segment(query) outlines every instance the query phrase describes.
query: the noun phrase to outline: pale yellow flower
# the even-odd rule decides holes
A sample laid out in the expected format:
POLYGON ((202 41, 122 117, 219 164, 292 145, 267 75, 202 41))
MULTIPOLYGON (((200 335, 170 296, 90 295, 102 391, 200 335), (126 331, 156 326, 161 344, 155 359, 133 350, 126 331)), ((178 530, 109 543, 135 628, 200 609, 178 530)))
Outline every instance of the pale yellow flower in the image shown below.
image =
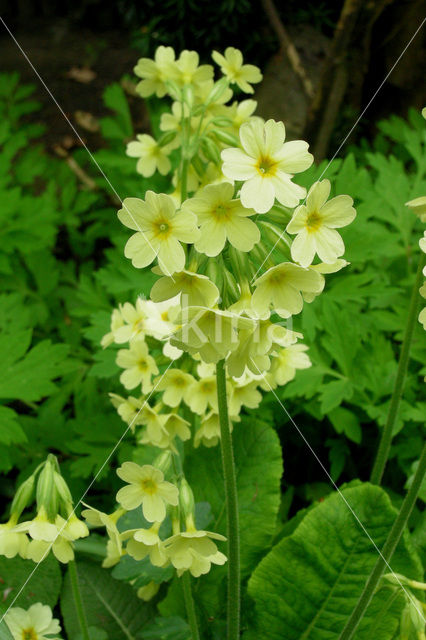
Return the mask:
POLYGON ((128 239, 125 248, 125 256, 130 259, 135 267, 140 268, 148 266, 157 256, 161 269, 169 275, 177 271, 182 271, 185 264, 185 252, 180 243, 193 243, 199 238, 200 233, 196 225, 196 216, 188 212, 176 213, 176 207, 171 198, 165 194, 156 194, 151 191, 147 191, 145 201, 137 198, 126 198, 123 203, 123 208, 119 210, 118 217, 123 224, 137 232, 128 239))
POLYGON ((61 632, 61 627, 58 620, 54 618, 50 607, 39 602, 34 604, 27 610, 17 607, 13 607, 5 613, 4 619, 14 639, 15 640, 61 640, 57 635, 61 632))
POLYGON ((190 408, 192 412, 201 415, 205 413, 208 407, 212 408, 216 413, 218 412, 217 391, 217 386, 216 377, 214 374, 209 376, 205 376, 201 379, 192 383, 187 390, 185 397, 185 402, 190 408))
POLYGON ((237 348, 239 343, 238 332, 252 325, 252 321, 248 319, 228 311, 224 311, 202 307, 195 306, 182 309, 176 320, 181 326, 171 339, 171 344, 194 355, 198 353, 203 361, 207 363, 216 363, 230 352, 237 348))
POLYGON ((351 196, 339 195, 326 202, 330 192, 330 183, 327 179, 313 184, 307 196, 306 204, 297 207, 286 229, 289 234, 297 234, 291 245, 291 254, 293 259, 305 267, 310 266, 316 253, 324 263, 334 264, 339 256, 343 255, 345 248, 343 241, 336 228, 344 227, 352 222, 356 214, 351 196))
POLYGON ((104 335, 101 341, 101 346, 104 348, 115 342, 115 336, 116 332, 119 328, 123 326, 124 320, 119 309, 114 309, 112 313, 110 327, 110 332, 104 335))
POLYGON ((143 393, 147 394, 152 388, 151 376, 159 373, 155 360, 149 355, 147 346, 143 339, 137 338, 130 343, 129 349, 122 349, 118 351, 116 361, 117 365, 125 369, 120 377, 120 381, 126 389, 132 389, 141 384, 143 393))
POLYGON ((231 393, 229 397, 229 411, 230 415, 238 415, 240 412, 243 405, 249 408, 255 408, 259 407, 263 395, 257 390, 258 382, 254 380, 249 382, 242 381, 242 382, 231 380, 231 393))
POLYGON ((223 565, 227 559, 223 553, 219 552, 216 545, 212 540, 226 541, 225 537, 219 534, 207 531, 197 530, 195 526, 187 527, 187 531, 176 534, 169 538, 164 543, 166 553, 172 564, 176 569, 179 577, 186 571, 189 571, 194 577, 198 577, 209 572, 212 564, 223 565))
POLYGON ((133 432, 136 425, 144 424, 145 413, 143 408, 147 401, 142 398, 137 399, 131 396, 125 398, 113 393, 109 393, 110 400, 124 422, 131 426, 133 432))
POLYGON ((190 423, 186 420, 177 414, 173 413, 171 414, 160 414, 156 423, 152 421, 147 424, 145 435, 138 442, 142 444, 151 444, 160 448, 169 448, 176 453, 176 448, 174 444, 174 440, 177 436, 183 441, 187 440, 191 437, 190 423))
POLYGON ((134 307, 131 303, 127 302, 119 306, 120 316, 124 323, 113 331, 114 338, 114 342, 118 344, 126 343, 136 336, 143 336, 146 332, 146 319, 147 321, 146 302, 142 298, 138 298, 134 307))
POLYGON ((157 594, 159 590, 161 585, 151 580, 149 583, 138 588, 137 593, 137 597, 141 599, 146 602, 150 601, 157 594))
POLYGON ((123 480, 129 484, 118 491, 117 496, 117 501, 127 510, 132 510, 141 505, 144 517, 150 522, 162 522, 166 515, 166 505, 170 504, 174 506, 178 505, 178 489, 172 484, 164 480, 164 474, 159 470, 150 465, 145 465, 141 466, 132 462, 125 462, 117 471, 117 475, 123 480))
POLYGON ((406 207, 407 206, 419 217, 422 222, 426 223, 426 196, 421 196, 410 201, 405 203, 406 207))
POLYGON ((27 535, 22 532, 17 532, 13 530, 16 525, 17 518, 11 517, 9 521, 4 524, 0 524, 0 555, 3 555, 7 558, 12 558, 18 555, 24 558, 26 557, 26 551, 29 541, 27 535))
POLYGON ((313 157, 308 151, 308 144, 300 140, 284 143, 285 137, 285 128, 283 122, 277 122, 271 119, 264 124, 257 120, 253 120, 242 125, 240 129, 240 138, 243 149, 231 148, 222 151, 221 156, 224 163, 222 169, 224 174, 232 180, 243 181, 240 197, 244 207, 252 208, 259 213, 264 213, 270 210, 276 198, 281 204, 290 207, 296 206, 301 198, 305 196, 306 190, 290 181, 294 174, 305 170, 313 163, 313 157))
POLYGON ((138 62, 134 69, 135 74, 143 80, 136 86, 137 93, 143 97, 148 97, 155 93, 160 98, 167 94, 166 80, 176 80, 179 73, 175 60, 175 51, 170 47, 159 46, 155 53, 155 59, 141 58, 138 62))
POLYGON ((118 563, 124 553, 122 546, 121 535, 117 527, 117 522, 121 516, 125 514, 125 510, 120 508, 111 514, 107 514, 87 505, 85 505, 87 509, 83 510, 81 514, 91 526, 96 527, 101 526, 105 526, 108 535, 107 550, 106 558, 102 561, 102 567, 109 568, 118 563))
POLYGON ((241 51, 233 47, 227 47, 223 55, 214 50, 212 56, 213 60, 219 65, 223 74, 228 78, 231 83, 236 83, 240 89, 246 93, 253 93, 254 91, 251 84, 260 82, 262 79, 262 75, 258 67, 250 64, 243 64, 243 57, 241 51))
POLYGON ((27 558, 32 560, 37 563, 41 561, 51 550, 57 559, 64 564, 74 559, 74 552, 72 542, 77 539, 88 536, 89 532, 86 525, 73 515, 68 521, 58 514, 53 521, 49 520, 43 508, 41 508, 36 517, 31 521, 22 522, 13 529, 18 532, 25 532, 32 538, 27 547, 25 554, 27 558))
POLYGON ((233 198, 234 188, 229 182, 223 182, 218 184, 206 186, 198 195, 184 202, 182 206, 182 211, 189 211, 196 215, 202 236, 194 244, 196 250, 210 257, 217 256, 223 249, 227 240, 233 246, 240 251, 249 252, 260 239, 260 232, 256 224, 247 217, 255 214, 254 209, 247 209, 242 206, 240 200, 233 198))
POLYGON ((181 296, 177 295, 173 298, 162 302, 155 302, 151 300, 144 301, 147 316, 146 329, 147 335, 151 336, 159 340, 163 340, 171 336, 176 327, 173 321, 173 316, 179 307, 180 297, 181 296))
POLYGON ((147 134, 139 134, 136 141, 132 141, 127 144, 126 153, 129 157, 139 158, 136 167, 136 171, 145 177, 150 177, 157 171, 162 175, 168 174, 171 169, 171 164, 168 156, 172 149, 173 145, 160 146, 156 140, 151 136, 147 134))
POLYGON ((307 354, 305 353, 309 348, 303 344, 295 344, 279 351, 273 361, 271 373, 275 378, 276 383, 279 385, 283 385, 294 379, 297 369, 304 369, 309 368, 312 364, 307 354))
POLYGON ((311 269, 306 269, 292 263, 287 262, 273 267, 257 279, 254 283, 256 287, 252 297, 252 306, 261 313, 269 309, 271 304, 280 317, 286 318, 301 312, 303 305, 303 300, 301 292, 307 292, 317 293, 321 292, 324 286, 324 279, 321 274, 311 269))
POLYGON ((128 554, 136 560, 139 561, 148 556, 152 565, 159 567, 165 567, 168 563, 168 559, 162 542, 158 534, 161 523, 155 522, 150 529, 138 529, 125 532, 123 536, 127 537, 130 533, 132 536, 127 545, 126 549, 128 554))
POLYGON ((177 62, 179 74, 176 81, 182 86, 189 84, 192 85, 196 89, 203 83, 211 79, 212 79, 214 71, 212 65, 203 65, 199 66, 199 54, 195 51, 184 50, 181 53, 177 62))
MULTIPOLYGON (((221 432, 219 419, 219 415, 212 410, 202 417, 200 426, 196 432, 194 438, 194 447, 197 448, 201 445, 210 448, 217 445, 221 437, 221 432)), ((233 422, 235 421, 239 422, 240 418, 236 415, 232 415, 230 410, 229 428, 232 433, 233 429, 233 422)), ((228 386, 228 393, 230 390, 230 386, 228 386)))
POLYGON ((154 381, 156 383, 156 391, 163 391, 162 401, 167 405, 171 407, 178 407, 182 401, 189 387, 194 381, 194 377, 190 374, 174 368, 169 368, 162 376, 154 381))
POLYGON ((182 306, 193 306, 198 305, 211 307, 215 305, 220 296, 218 288, 207 276, 190 271, 185 270, 178 273, 173 273, 173 278, 169 276, 164 276, 155 282, 151 290, 151 299, 156 302, 168 300, 180 294, 182 295, 180 299, 182 306))

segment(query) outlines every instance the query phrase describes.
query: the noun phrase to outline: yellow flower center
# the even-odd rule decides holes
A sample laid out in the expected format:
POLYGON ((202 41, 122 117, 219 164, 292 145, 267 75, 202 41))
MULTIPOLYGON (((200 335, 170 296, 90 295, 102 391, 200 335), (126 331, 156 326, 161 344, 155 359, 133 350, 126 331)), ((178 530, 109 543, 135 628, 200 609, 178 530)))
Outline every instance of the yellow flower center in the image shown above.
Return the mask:
POLYGON ((37 640, 38 636, 34 628, 30 628, 22 630, 22 640, 37 640))
POLYGON ((157 236, 161 236, 163 238, 167 238, 170 234, 172 230, 168 220, 161 218, 155 222, 154 225, 156 233, 157 236))
POLYGON ((168 315, 168 311, 165 311, 161 313, 161 319, 164 321, 168 321, 169 319, 168 315))
POLYGON ((137 363, 138 368, 143 371, 147 369, 147 361, 144 359, 140 359, 137 363))
POLYGON ((220 221, 223 221, 230 218, 230 208, 222 204, 220 204, 216 206, 212 212, 215 218, 220 221))
POLYGON ((272 159, 266 156, 262 156, 257 163, 256 167, 259 173, 263 177, 270 177, 275 175, 277 168, 277 163, 272 159))
POLYGON ((204 381, 206 382, 202 382, 201 387, 200 387, 202 392, 205 393, 210 393, 214 391, 214 385, 213 383, 209 381, 204 381))
POLYGON ((152 494, 156 493, 157 489, 157 484, 151 479, 145 479, 141 481, 141 487, 144 492, 152 495, 152 494))
POLYGON ((175 386, 180 387, 184 387, 185 385, 185 381, 184 379, 180 377, 176 377, 174 380, 174 382, 175 386))
POLYGON ((305 224, 305 225, 308 231, 313 232, 318 230, 321 226, 321 222, 322 220, 320 214, 316 211, 314 211, 308 214, 305 224))

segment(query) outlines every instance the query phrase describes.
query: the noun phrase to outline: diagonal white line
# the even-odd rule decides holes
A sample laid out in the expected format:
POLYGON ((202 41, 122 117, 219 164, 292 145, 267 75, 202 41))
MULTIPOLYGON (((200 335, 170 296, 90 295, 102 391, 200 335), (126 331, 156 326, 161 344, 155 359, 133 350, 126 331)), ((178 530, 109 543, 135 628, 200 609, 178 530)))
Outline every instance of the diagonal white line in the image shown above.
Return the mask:
POLYGON ((37 77, 42 85, 53 101, 88 154, 91 160, 103 177, 114 194, 130 217, 133 222, 149 246, 157 257, 160 265, 165 274, 174 281, 173 275, 167 269, 157 254, 158 253, 154 248, 144 232, 142 230, 132 214, 119 195, 117 191, 94 156, 93 155, 80 135, 47 85, 44 80, 35 67, 24 50, 11 31, 1 16, 0 15, 0 20, 3 24, 6 30, 37 77))
POLYGON ((82 502, 113 455, 121 443, 141 412, 148 402, 155 390, 174 361, 171 361, 162 375, 159 379, 147 397, 145 401, 125 430, 86 489, 63 524, 54 540, 48 546, 40 561, 35 564, 34 568, 28 576, 24 583, 0 619, 0 623, 2 622, 5 616, 12 607, 40 565, 48 555, 54 543, 60 535, 70 519, 75 513, 77 508, 82 502))
POLYGON ((412 595, 404 586, 400 581, 397 574, 393 570, 374 541, 366 528, 331 476, 327 469, 310 444, 307 439, 277 395, 275 391, 269 383, 264 373, 260 371, 256 364, 255 365, 258 371, 278 402, 312 454, 343 501, 365 534, 396 580, 406 596, 414 606, 417 612, 426 624, 426 619, 423 614, 422 610, 418 608, 416 601, 413 599, 412 595))
MULTIPOLYGON (((318 182, 322 178, 354 130, 377 95, 391 74, 422 27, 426 21, 426 17, 423 20, 389 71, 357 119, 337 149, 321 174, 318 179, 318 182)), ((284 235, 284 231, 283 231, 268 254, 264 259, 262 263, 252 278, 251 283, 253 282, 260 271, 284 235)), ((302 206, 306 201, 306 196, 302 203, 302 206)))

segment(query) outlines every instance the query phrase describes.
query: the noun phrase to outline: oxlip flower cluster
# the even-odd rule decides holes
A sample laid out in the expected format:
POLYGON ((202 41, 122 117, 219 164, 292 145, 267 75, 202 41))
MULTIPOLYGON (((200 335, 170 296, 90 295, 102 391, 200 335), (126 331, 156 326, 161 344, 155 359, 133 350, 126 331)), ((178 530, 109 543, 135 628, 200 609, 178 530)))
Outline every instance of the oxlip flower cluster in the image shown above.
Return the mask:
MULTIPOLYGON (((109 538, 104 566, 113 566, 125 553, 138 561, 148 558, 155 567, 173 566, 179 576, 188 571, 196 578, 227 560, 216 544, 225 541, 222 535, 195 527, 194 497, 184 475, 184 449, 216 446, 221 438, 217 366, 223 366, 230 430, 239 428, 243 411, 259 408, 263 392, 289 383, 298 371, 311 365, 301 333, 292 329, 293 319, 324 290, 326 276, 345 267, 343 239, 338 231, 356 217, 352 199, 346 195, 332 195, 329 180, 316 181, 308 191, 298 183, 298 175, 309 168, 314 160, 304 140, 287 141, 284 123, 255 116, 256 100, 232 101, 234 89, 251 94, 262 76, 257 68, 244 62, 241 52, 231 47, 211 55, 220 72, 215 79, 212 65, 200 65, 197 52, 183 51, 179 56, 169 47, 159 47, 153 60, 142 58, 135 68, 140 96, 171 97, 170 110, 162 114, 158 139, 144 133, 128 144, 127 155, 137 158, 136 171, 147 178, 156 171, 171 178, 165 194, 148 190, 142 198, 126 197, 117 217, 132 232, 123 251, 135 268, 150 268, 156 277, 148 300, 125 301, 112 312, 110 330, 102 339, 102 346, 117 348, 116 363, 122 370, 119 381, 132 395, 111 394, 111 400, 122 420, 129 425, 139 446, 157 447, 159 457, 151 464, 123 463, 116 473, 127 484, 117 492, 118 509, 109 516, 89 507, 83 514, 91 526, 105 526, 109 538), (140 513, 141 528, 124 530, 124 514, 130 511, 140 513)), ((159 590, 157 582, 136 585, 142 598, 149 599, 159 590)))
POLYGON ((60 562, 67 563, 74 559, 73 541, 88 536, 89 532, 86 524, 75 515, 71 493, 60 471, 56 458, 50 454, 45 463, 41 464, 31 476, 18 488, 11 506, 11 514, 8 522, 0 526, 0 554, 10 558, 18 555, 24 559, 30 559, 37 563, 43 560, 51 551, 60 562), (19 521, 24 511, 30 508, 34 501, 35 496, 36 515, 31 519, 26 519, 19 521))
MULTIPOLYGON (((141 465, 131 462, 125 462, 117 471, 118 476, 127 484, 119 490, 116 497, 121 507, 110 516, 90 507, 82 512, 90 526, 105 526, 109 539, 109 544, 103 566, 108 567, 115 565, 125 553, 138 561, 148 557, 152 565, 163 568, 173 566, 180 577, 187 570, 195 577, 208 573, 212 564, 221 565, 226 562, 226 556, 218 550, 215 541, 226 541, 225 537, 216 533, 198 529, 195 524, 195 508, 192 490, 183 476, 178 479, 176 474, 171 472, 172 456, 170 452, 162 453, 155 461, 153 465, 141 465), (118 530, 117 522, 127 511, 138 511, 141 524, 139 528, 118 530), (164 479, 169 475, 173 475, 174 483, 164 479), (162 531, 171 531, 172 535, 163 536, 162 531)), ((157 592, 159 587, 157 583, 150 581, 138 589, 138 596, 145 600, 151 599, 157 592)))

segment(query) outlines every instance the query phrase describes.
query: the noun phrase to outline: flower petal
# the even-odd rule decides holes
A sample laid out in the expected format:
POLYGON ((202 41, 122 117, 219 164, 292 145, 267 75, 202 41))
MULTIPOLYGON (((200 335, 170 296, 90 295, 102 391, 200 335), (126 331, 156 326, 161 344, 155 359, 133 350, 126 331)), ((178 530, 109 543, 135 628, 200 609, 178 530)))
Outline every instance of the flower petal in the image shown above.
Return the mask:
POLYGON ((272 208, 275 198, 275 190, 271 178, 265 177, 258 175, 250 179, 243 184, 240 196, 243 206, 247 208, 253 208, 258 213, 266 213, 272 208))

